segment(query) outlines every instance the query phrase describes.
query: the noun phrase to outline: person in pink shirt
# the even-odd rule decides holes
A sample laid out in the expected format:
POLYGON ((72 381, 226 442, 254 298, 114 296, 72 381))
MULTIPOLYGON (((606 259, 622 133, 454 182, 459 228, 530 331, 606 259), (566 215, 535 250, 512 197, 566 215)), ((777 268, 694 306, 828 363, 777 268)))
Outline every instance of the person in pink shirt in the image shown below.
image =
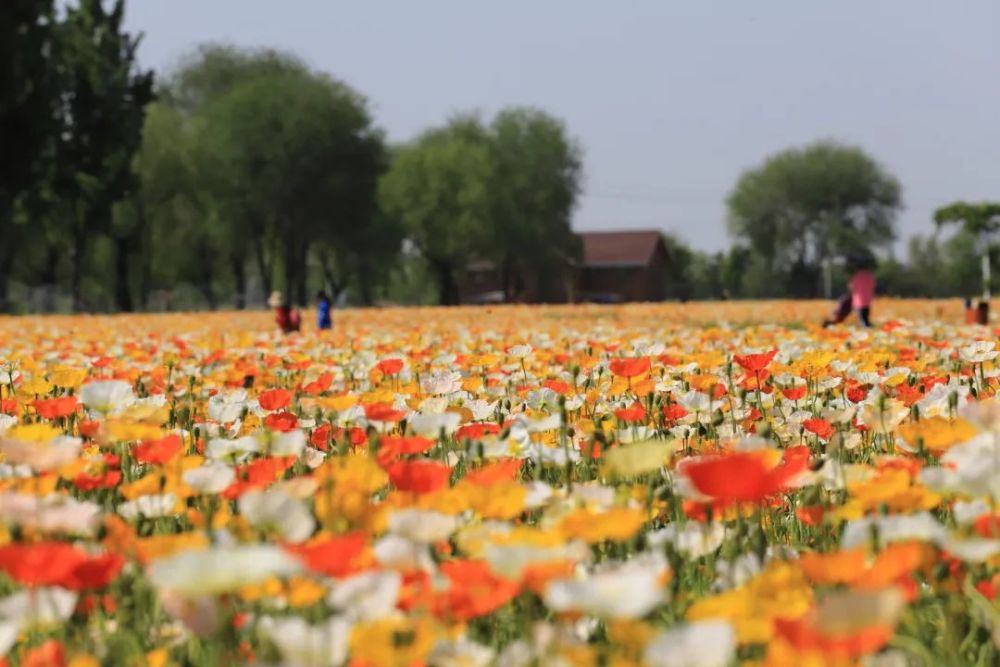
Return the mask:
POLYGON ((876 290, 876 279, 872 270, 868 267, 868 263, 856 258, 851 258, 848 263, 854 271, 849 281, 849 294, 842 297, 832 318, 824 321, 824 327, 845 321, 852 310, 856 312, 863 326, 867 327, 871 326, 870 316, 871 306, 876 290))

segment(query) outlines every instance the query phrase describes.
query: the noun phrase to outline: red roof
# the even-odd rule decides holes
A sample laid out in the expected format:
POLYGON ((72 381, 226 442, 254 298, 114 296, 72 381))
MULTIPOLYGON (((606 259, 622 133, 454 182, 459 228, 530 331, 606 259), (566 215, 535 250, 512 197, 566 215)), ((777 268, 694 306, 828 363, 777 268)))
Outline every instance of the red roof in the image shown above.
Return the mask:
POLYGON ((578 232, 583 244, 583 265, 591 267, 647 267, 652 261, 657 248, 662 242, 661 232, 657 230, 634 230, 636 231, 578 232))

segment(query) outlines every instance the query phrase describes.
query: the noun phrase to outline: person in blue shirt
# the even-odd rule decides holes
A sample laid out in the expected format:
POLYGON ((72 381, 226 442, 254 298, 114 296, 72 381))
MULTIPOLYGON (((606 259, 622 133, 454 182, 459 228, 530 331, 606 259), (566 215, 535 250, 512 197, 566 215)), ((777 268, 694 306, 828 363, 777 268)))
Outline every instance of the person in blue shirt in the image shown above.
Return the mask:
POLYGON ((327 330, 332 329, 332 304, 329 296, 322 290, 316 293, 316 298, 318 302, 317 311, 317 325, 319 330, 327 330))

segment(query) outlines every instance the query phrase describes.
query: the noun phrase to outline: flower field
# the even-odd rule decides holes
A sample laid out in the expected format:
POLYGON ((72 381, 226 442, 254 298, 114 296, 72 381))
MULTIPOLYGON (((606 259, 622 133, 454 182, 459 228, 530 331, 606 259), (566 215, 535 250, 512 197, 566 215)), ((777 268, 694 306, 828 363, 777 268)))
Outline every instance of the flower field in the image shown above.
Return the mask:
POLYGON ((998 330, 962 325, 960 303, 879 301, 874 329, 816 327, 829 303, 785 302, 603 307, 527 307, 357 310, 338 313, 334 331, 280 336, 266 313, 0 319, 0 652, 8 665, 242 665, 465 666, 575 665, 717 667, 732 665, 1000 665, 1000 428, 998 330))

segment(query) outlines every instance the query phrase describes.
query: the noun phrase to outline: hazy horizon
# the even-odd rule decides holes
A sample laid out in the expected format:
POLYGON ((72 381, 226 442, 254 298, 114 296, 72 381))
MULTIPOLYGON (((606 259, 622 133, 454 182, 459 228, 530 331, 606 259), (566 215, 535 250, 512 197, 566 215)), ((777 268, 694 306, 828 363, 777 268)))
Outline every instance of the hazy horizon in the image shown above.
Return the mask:
POLYGON ((661 228, 706 251, 728 247, 724 200, 740 173, 778 150, 825 138, 862 146, 902 182, 905 207, 897 227, 901 239, 932 231, 931 212, 954 199, 1000 199, 1000 164, 988 147, 1000 145, 1000 88, 987 85, 1000 74, 1000 43, 992 32, 1000 22, 1000 3, 995 0, 943 3, 921 0, 845 1, 823 4, 778 0, 670 3, 636 0, 626 6, 595 0, 508 1, 501 5, 444 0, 293 1, 282 4, 260 0, 142 0, 128 3, 126 25, 145 34, 140 50, 141 64, 163 73, 199 44, 210 41, 287 50, 356 88, 369 98, 377 122, 392 140, 405 140, 461 111, 479 110, 488 115, 507 105, 535 105, 561 117, 585 150, 585 189, 573 222, 578 229, 661 228))

